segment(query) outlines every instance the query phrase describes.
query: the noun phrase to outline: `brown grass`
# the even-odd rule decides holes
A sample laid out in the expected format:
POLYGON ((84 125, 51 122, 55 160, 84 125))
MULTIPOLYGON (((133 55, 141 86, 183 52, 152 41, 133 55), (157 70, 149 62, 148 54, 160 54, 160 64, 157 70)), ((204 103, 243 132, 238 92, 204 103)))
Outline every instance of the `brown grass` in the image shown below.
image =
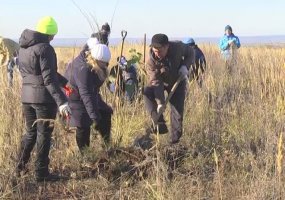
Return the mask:
MULTIPOLYGON (((53 146, 51 150, 51 170, 70 176, 69 180, 55 183, 37 184, 33 181, 33 170, 34 154, 29 166, 30 170, 24 178, 14 179, 14 173, 17 151, 24 128, 23 118, 21 114, 20 91, 20 76, 15 73, 15 83, 12 89, 7 87, 5 71, 2 67, 0 99, 0 163, 0 199, 179 199, 281 199, 285 199, 283 160, 284 144, 281 139, 284 134, 284 124, 285 102, 284 96, 285 80, 285 49, 280 47, 242 47, 239 51, 239 57, 234 76, 229 76, 226 72, 223 61, 216 46, 206 45, 201 45, 208 63, 204 86, 201 90, 197 84, 192 84, 186 101, 184 127, 184 134, 180 145, 177 149, 167 146, 168 135, 160 136, 158 145, 148 152, 143 152, 130 148, 135 137, 144 132, 144 126, 148 119, 141 101, 129 107, 124 106, 113 115, 112 133, 115 150, 108 155, 101 148, 101 139, 96 133, 92 134, 91 146, 85 159, 79 155, 75 140, 75 134, 65 132, 58 120, 55 121, 55 130, 53 136, 53 146)), ((77 55, 80 49, 68 48, 56 48, 60 72, 64 72, 66 64, 77 55)), ((124 51, 128 58, 130 49, 134 48, 143 54, 143 45, 127 44, 124 51)), ((120 46, 112 47, 112 66, 120 52, 120 46)), ((111 97, 107 90, 103 89, 103 96, 111 104, 111 97)))

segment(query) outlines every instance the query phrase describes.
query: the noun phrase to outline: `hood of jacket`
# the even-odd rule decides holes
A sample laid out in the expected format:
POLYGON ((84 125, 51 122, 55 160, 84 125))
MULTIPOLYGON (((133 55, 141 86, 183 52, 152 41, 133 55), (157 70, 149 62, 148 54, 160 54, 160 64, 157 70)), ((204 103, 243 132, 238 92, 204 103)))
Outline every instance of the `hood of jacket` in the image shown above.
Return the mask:
POLYGON ((33 46, 40 43, 48 43, 50 42, 49 37, 48 35, 37 32, 32 30, 26 29, 22 32, 20 39, 19 38, 20 47, 23 48, 27 48, 31 46, 33 46))

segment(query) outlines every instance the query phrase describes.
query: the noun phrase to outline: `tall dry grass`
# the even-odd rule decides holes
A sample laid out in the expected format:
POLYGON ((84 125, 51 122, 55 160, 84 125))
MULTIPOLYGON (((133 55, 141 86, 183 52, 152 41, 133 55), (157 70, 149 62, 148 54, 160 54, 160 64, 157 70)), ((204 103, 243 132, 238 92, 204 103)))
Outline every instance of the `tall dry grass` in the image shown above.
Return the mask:
MULTIPOLYGON (((57 120, 53 136, 53 144, 50 155, 51 159, 50 167, 52 171, 63 172, 70 170, 71 179, 65 182, 40 185, 36 184, 32 181, 34 155, 29 164, 30 171, 25 177, 15 180, 14 173, 17 151, 24 128, 20 99, 20 76, 15 73, 15 83, 12 89, 7 87, 5 70, 1 68, 0 126, 0 199, 249 199, 285 199, 283 160, 284 145, 283 141, 284 131, 285 95, 284 91, 285 85, 285 49, 280 47, 259 46, 255 47, 242 47, 238 52, 238 62, 232 75, 227 74, 223 61, 216 46, 204 44, 200 46, 204 52, 208 63, 203 87, 201 90, 196 83, 191 84, 186 102, 184 121, 184 133, 181 143, 189 149, 189 155, 180 167, 172 172, 172 179, 168 178, 168 170, 163 158, 162 152, 157 147, 155 160, 150 160, 151 166, 148 171, 148 176, 142 178, 133 184, 127 179, 118 183, 107 179, 103 176, 93 177, 80 177, 85 161, 79 154, 75 141, 75 135, 65 131, 57 120)), ((142 101, 137 101, 133 106, 124 106, 115 112, 112 119, 112 132, 114 145, 125 147, 132 145, 133 139, 144 131, 144 126, 148 120, 142 101)), ((65 66, 81 50, 77 48, 56 48, 60 72, 64 72, 65 66)), ((96 159, 101 148, 100 137, 96 134, 92 134, 91 146, 88 152, 89 159, 96 159)), ((126 57, 130 56, 128 51, 133 48, 142 53, 143 45, 127 44, 124 50, 126 57)), ((112 47, 112 66, 120 52, 120 46, 112 47)), ((103 97, 111 104, 112 98, 106 89, 102 89, 103 97)), ((159 139, 159 146, 165 145, 168 140, 168 135, 162 135, 159 139)), ((167 110, 166 115, 170 116, 167 110)))

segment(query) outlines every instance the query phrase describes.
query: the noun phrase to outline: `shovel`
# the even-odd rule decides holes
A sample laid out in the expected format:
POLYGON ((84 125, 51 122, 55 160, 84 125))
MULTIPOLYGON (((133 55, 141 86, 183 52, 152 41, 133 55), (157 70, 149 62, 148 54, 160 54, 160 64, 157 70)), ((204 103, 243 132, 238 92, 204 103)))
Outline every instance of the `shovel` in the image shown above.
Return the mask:
MULTIPOLYGON (((118 107, 120 101, 119 99, 121 94, 121 90, 120 75, 120 67, 118 64, 117 69, 117 75, 115 83, 115 97, 113 103, 113 105, 117 105, 115 106, 118 107), (116 98, 117 100, 116 104, 115 104, 116 98)), ((124 42, 127 35, 127 31, 123 30, 121 31, 122 41, 121 50, 120 54, 119 63, 121 62, 121 58, 123 54, 123 52, 124 42)))
MULTIPOLYGON (((175 83, 172 87, 170 92, 167 97, 163 106, 166 107, 166 106, 169 102, 171 98, 176 90, 181 81, 184 81, 182 80, 189 78, 186 76, 180 75, 175 83)), ((157 125, 158 121, 158 120, 165 110, 165 109, 161 110, 157 113, 157 115, 156 119, 153 120, 153 124, 156 125, 157 125)))

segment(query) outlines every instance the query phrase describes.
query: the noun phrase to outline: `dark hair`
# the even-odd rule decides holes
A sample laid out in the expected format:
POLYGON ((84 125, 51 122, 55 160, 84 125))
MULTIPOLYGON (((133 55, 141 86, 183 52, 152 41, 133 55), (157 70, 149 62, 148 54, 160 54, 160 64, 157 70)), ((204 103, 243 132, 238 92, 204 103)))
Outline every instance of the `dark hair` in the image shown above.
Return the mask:
POLYGON ((150 46, 155 48, 159 48, 163 46, 168 44, 169 42, 167 35, 159 33, 160 34, 156 34, 152 37, 151 41, 151 45, 150 46))
POLYGON ((106 22, 103 26, 102 24, 101 30, 103 31, 110 32, 110 27, 108 23, 106 22))

